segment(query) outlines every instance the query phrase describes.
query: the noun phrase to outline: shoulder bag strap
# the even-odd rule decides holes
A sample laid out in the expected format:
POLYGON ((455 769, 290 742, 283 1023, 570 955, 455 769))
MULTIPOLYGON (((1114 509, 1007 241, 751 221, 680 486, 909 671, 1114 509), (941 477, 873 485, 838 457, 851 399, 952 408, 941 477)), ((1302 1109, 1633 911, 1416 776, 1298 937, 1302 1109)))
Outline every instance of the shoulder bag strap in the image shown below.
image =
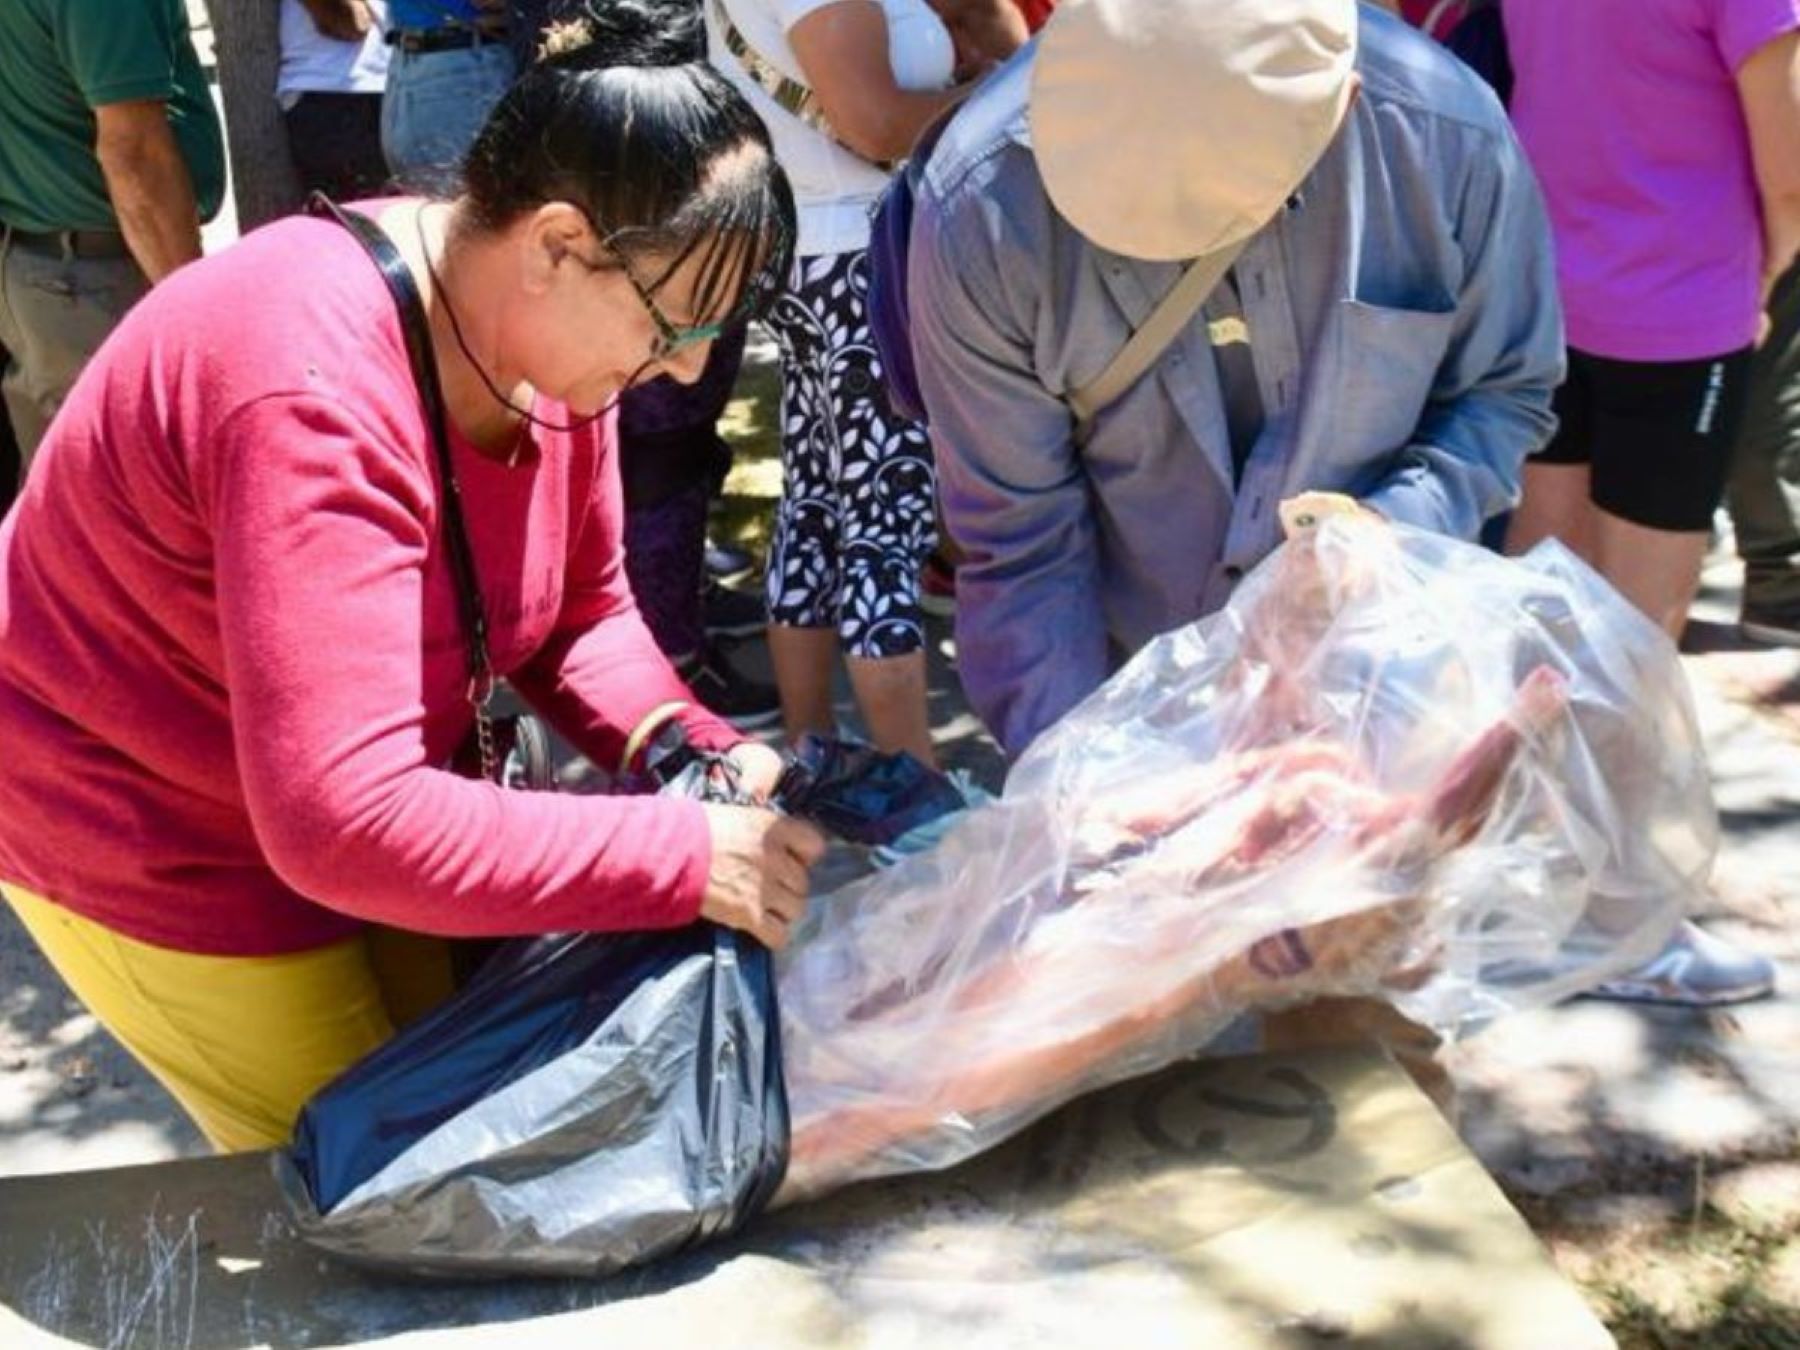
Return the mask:
POLYGON ((451 455, 446 409, 425 310, 413 275, 393 243, 374 220, 358 212, 344 210, 316 191, 306 205, 310 214, 335 220, 359 241, 380 272, 393 296, 415 381, 432 438, 442 492, 443 533, 457 586, 469 668, 468 699, 475 710, 484 776, 492 778, 494 750, 489 702, 495 679, 490 656, 487 618, 466 524, 466 517, 451 455))
POLYGON ((1077 444, 1087 442, 1098 414, 1123 394, 1145 374, 1193 318, 1240 254, 1247 240, 1203 256, 1190 263, 1167 294, 1104 370, 1088 383, 1070 392, 1066 399, 1075 415, 1077 444))
MULTIPOLYGON (((827 119, 814 90, 804 83, 789 76, 759 51, 731 19, 723 0, 708 0, 713 18, 725 47, 759 88, 784 111, 859 158, 868 159, 839 138, 827 119)), ((885 170, 893 170, 895 163, 886 161, 868 161, 885 170)))

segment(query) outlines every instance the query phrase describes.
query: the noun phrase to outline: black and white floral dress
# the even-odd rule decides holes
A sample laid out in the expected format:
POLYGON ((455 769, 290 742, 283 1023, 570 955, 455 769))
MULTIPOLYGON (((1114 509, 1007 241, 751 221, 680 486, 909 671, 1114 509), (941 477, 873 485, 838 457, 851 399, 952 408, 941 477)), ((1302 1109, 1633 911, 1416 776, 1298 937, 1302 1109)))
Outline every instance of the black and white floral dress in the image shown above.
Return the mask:
POLYGON ((784 494, 778 507, 767 577, 771 621, 795 627, 835 627, 847 655, 868 658, 900 656, 923 649, 924 635, 918 600, 919 569, 935 542, 935 478, 927 434, 922 427, 892 411, 866 321, 868 269, 866 250, 799 258, 788 290, 768 320, 781 348, 783 383, 781 414, 784 494))

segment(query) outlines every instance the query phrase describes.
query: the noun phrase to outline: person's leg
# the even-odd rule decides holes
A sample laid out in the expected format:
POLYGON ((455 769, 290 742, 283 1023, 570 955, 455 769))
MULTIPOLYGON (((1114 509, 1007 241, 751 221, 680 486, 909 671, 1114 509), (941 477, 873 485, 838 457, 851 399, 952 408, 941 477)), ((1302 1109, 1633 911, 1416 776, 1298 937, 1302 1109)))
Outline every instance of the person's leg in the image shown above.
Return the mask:
POLYGON ((782 384, 780 414, 784 493, 776 509, 765 581, 769 615, 768 645, 783 710, 784 731, 791 742, 810 732, 829 736, 836 731, 831 689, 837 654, 836 615, 840 557, 840 500, 827 361, 829 349, 821 292, 829 288, 831 257, 798 259, 788 288, 767 321, 781 349, 782 384))
POLYGON ((306 92, 283 116, 289 145, 304 192, 322 191, 334 201, 345 202, 381 195, 389 175, 380 142, 381 94, 306 92))
POLYGON ((1555 538, 1586 561, 1595 563, 1598 556, 1597 514, 1591 500, 1590 470, 1587 464, 1544 463, 1528 459, 1522 471, 1522 496, 1518 508, 1513 512, 1506 531, 1504 553, 1519 556, 1546 538, 1555 538))
POLYGON ((440 937, 372 925, 361 936, 368 965, 375 979, 386 1015, 395 1028, 404 1028, 437 1008, 457 991, 457 947, 481 952, 491 940, 465 938, 456 942, 440 937))
POLYGON ((1593 376, 1595 421, 1592 493, 1598 516, 1598 570, 1642 612, 1676 639, 1685 626, 1746 402, 1751 353, 1747 350, 1692 362, 1644 363, 1595 359, 1593 376))
POLYGON ((887 753, 906 752, 928 767, 936 768, 937 760, 928 717, 926 660, 923 651, 914 651, 903 655, 877 658, 847 657, 850 682, 873 744, 887 753))
POLYGON ((833 628, 795 626, 773 621, 768 630, 768 647, 781 703, 783 730, 788 741, 795 744, 808 733, 831 737, 836 734, 836 720, 833 708, 832 681, 838 649, 837 634, 833 628))
MULTIPOLYGON (((1599 513, 1599 569, 1626 598, 1676 639, 1685 625, 1745 405, 1751 353, 1745 351, 1702 361, 1656 364, 1595 361, 1595 436, 1593 493, 1599 513)), ((1774 967, 1765 956, 1730 944, 1684 920, 1652 961, 1590 991, 1597 997, 1693 1006, 1715 1006, 1767 996, 1774 986, 1774 967)))
POLYGON ((0 259, 0 342, 11 354, 4 378, 5 402, 26 471, 41 439, 84 366, 133 304, 148 291, 148 283, 132 258, 63 258, 21 248, 14 242, 0 259))
POLYGON ((1522 497, 1506 528, 1504 551, 1513 557, 1525 552, 1546 538, 1555 538, 1591 564, 1597 557, 1597 521, 1591 498, 1591 444, 1593 431, 1586 357, 1571 350, 1568 376, 1553 397, 1558 429, 1550 442, 1523 466, 1522 497))
POLYGON ((1601 509, 1597 515, 1597 566, 1623 597, 1676 640, 1680 638, 1698 588, 1700 573, 1711 535, 1705 530, 1676 531, 1645 527, 1601 509))
POLYGON ((268 957, 218 957, 172 951, 132 940, 21 889, 0 884, 3 893, 49 962, 86 1007, 175 1097, 218 1151, 242 1151, 283 1144, 302 1106, 321 1086, 393 1035, 393 1025, 363 937, 304 952, 268 957))
POLYGON ((397 49, 391 59, 381 118, 382 148, 393 178, 403 187, 438 185, 455 174, 493 107, 512 84, 517 73, 513 55, 504 42, 490 42, 476 47, 424 53, 408 53, 397 49))
POLYGON ((894 412, 889 402, 866 322, 867 254, 854 252, 837 259, 815 302, 829 334, 831 425, 836 444, 839 512, 838 627, 856 699, 871 739, 883 752, 907 752, 930 767, 936 763, 928 716, 924 626, 919 601, 920 571, 935 541, 935 474, 925 429, 894 412))
POLYGON ((1754 358, 1744 425, 1733 463, 1727 501, 1746 570, 1741 616, 1746 633, 1761 640, 1800 645, 1800 265, 1795 265, 1776 286, 1769 302, 1770 332, 1754 358))
POLYGON ((704 559, 704 534, 708 500, 705 484, 697 483, 652 504, 628 504, 625 525, 625 560, 627 575, 640 612, 662 652, 677 663, 698 655, 704 642, 700 601, 704 559))

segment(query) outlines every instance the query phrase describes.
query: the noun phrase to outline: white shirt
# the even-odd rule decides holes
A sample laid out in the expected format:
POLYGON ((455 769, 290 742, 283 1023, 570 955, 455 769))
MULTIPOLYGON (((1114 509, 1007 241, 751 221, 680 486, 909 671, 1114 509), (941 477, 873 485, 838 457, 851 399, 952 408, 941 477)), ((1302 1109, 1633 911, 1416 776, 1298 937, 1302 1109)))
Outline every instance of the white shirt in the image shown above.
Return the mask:
MULTIPOLYGON (((774 103, 726 47, 710 0, 706 0, 708 60, 744 93, 770 130, 777 156, 793 185, 799 219, 797 250, 800 256, 845 253, 868 247, 869 216, 889 174, 774 103)), ((923 0, 879 0, 888 24, 890 63, 898 87, 912 91, 947 88, 954 78, 954 43, 945 25, 923 0)), ((733 23, 764 61, 800 83, 807 83, 785 34, 804 17, 839 0, 722 0, 733 23)))
POLYGON ((279 19, 280 63, 276 90, 278 102, 284 109, 291 108, 305 92, 381 93, 385 88, 389 51, 381 36, 386 22, 386 0, 368 0, 374 22, 361 43, 337 41, 320 34, 300 0, 281 0, 279 19))

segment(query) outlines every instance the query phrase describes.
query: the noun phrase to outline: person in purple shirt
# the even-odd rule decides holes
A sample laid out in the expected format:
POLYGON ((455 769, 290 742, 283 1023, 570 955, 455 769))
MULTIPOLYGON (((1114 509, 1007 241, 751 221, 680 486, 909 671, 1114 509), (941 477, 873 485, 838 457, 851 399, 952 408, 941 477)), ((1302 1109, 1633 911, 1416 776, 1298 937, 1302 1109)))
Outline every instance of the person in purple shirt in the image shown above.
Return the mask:
MULTIPOLYGON (((1506 546, 1517 553, 1553 535, 1594 564, 1624 595, 1676 638, 1685 625, 1746 406, 1753 354, 1770 288, 1800 247, 1800 0, 1504 0, 1503 15, 1515 80, 1511 115, 1544 190, 1554 233, 1568 341, 1569 376, 1557 395, 1558 434, 1525 466, 1522 503, 1511 523, 1506 546)), ((1598 992, 1614 997, 1699 1005, 1735 1002, 1772 992, 1775 969, 1765 957, 1730 946, 1689 923, 1651 964, 1598 992)))
POLYGON ((1468 69, 1396 18, 1346 0, 1192 0, 1178 5, 1065 2, 1037 40, 983 82, 944 131, 921 172, 908 252, 911 344, 937 456, 946 525, 969 557, 958 574, 957 664, 971 707, 1013 757, 1156 635, 1212 612, 1281 540, 1277 503, 1304 491, 1338 492, 1391 520, 1469 539, 1514 504, 1522 459, 1547 441, 1564 348, 1546 218, 1530 171, 1494 94, 1468 69), (1071 396, 1092 384, 1196 258, 1217 259, 1235 249, 1229 270, 1143 374, 1081 432, 1071 396), (1157 25, 1156 43, 1133 41, 1132 25, 1157 25))
POLYGON ((1525 469, 1523 505, 1513 519, 1508 546, 1519 551, 1552 534, 1593 562, 1616 587, 1675 637, 1684 626, 1744 410, 1753 349, 1770 284, 1794 256, 1800 228, 1800 0, 1506 0, 1503 12, 1515 74, 1513 119, 1544 190, 1555 237, 1571 372, 1556 401, 1560 432, 1525 469))

